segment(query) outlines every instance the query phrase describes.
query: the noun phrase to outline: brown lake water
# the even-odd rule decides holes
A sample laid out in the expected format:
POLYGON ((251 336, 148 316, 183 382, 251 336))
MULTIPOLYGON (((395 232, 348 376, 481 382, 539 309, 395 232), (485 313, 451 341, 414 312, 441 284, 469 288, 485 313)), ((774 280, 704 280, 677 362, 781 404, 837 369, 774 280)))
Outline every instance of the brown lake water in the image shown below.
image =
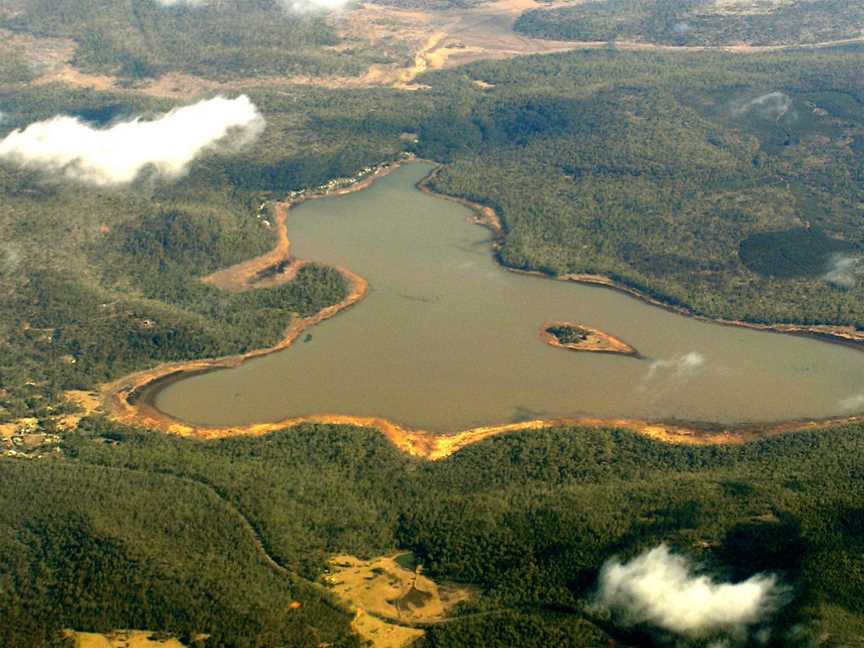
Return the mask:
POLYGON ((437 431, 456 431, 476 426, 528 419, 586 416, 698 421, 732 424, 844 415, 864 411, 864 353, 815 340, 712 324, 681 316, 608 289, 509 273, 492 258, 488 230, 469 223, 470 209, 420 192, 414 186, 431 170, 429 164, 408 164, 364 191, 311 201, 292 210, 286 222, 296 257, 349 268, 369 280, 371 292, 358 305, 314 327, 287 350, 250 361, 238 367, 190 376, 162 387, 150 397, 159 410, 187 422, 212 425, 237 425, 314 414, 336 414, 382 417, 408 427, 437 431), (646 359, 567 351, 546 346, 537 335, 544 321, 569 320, 596 327, 633 345, 646 359))

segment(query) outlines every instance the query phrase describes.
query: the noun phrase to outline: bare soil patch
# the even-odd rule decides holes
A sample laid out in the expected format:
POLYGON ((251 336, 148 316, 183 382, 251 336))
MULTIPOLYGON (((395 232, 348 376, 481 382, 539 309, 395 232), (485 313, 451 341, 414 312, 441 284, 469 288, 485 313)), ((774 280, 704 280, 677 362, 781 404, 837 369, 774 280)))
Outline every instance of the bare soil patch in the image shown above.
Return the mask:
POLYGON ((625 342, 607 333, 585 325, 572 322, 549 322, 544 324, 540 331, 541 339, 547 344, 554 347, 580 352, 613 353, 634 356, 639 355, 636 349, 625 342), (577 331, 582 334, 580 339, 573 341, 566 341, 560 338, 553 332, 557 329, 563 329, 569 331, 577 331))
POLYGON ((557 3, 545 4, 530 0, 500 0, 476 8, 427 11, 364 4, 343 18, 342 36, 356 41, 366 37, 369 47, 383 47, 388 42, 399 41, 412 52, 413 63, 405 66, 391 65, 372 67, 362 78, 371 85, 390 85, 407 89, 417 89, 414 80, 425 71, 448 68, 483 59, 503 59, 522 55, 563 51, 576 48, 572 43, 524 37, 513 31, 513 24, 523 11, 540 7, 555 7, 557 3))
POLYGON ((794 4, 795 0, 715 0, 714 4, 705 13, 720 15, 764 15, 769 14, 785 6, 794 4))
POLYGON ((115 630, 113 633, 105 634, 67 631, 67 635, 73 638, 75 642, 75 648, 185 648, 178 640, 172 637, 150 631, 128 630, 115 630))
POLYGON ((355 606, 380 617, 412 623, 427 623, 442 619, 457 604, 471 598, 471 592, 468 588, 440 585, 423 575, 420 565, 413 570, 402 566, 395 559, 401 554, 395 554, 365 561, 350 555, 339 555, 330 560, 329 566, 331 573, 325 580, 336 595, 355 606))
POLYGON ((64 393, 65 399, 79 408, 78 413, 61 416, 57 420, 57 426, 60 430, 67 431, 76 429, 81 419, 91 415, 100 411, 102 403, 99 394, 95 392, 79 390, 71 390, 64 393))
POLYGON ((36 74, 41 75, 57 74, 65 68, 74 55, 76 44, 71 39, 38 37, 31 35, 0 28, 0 55, 8 55, 17 54, 28 61, 36 74))
POLYGON ((406 648, 411 645, 426 633, 422 630, 388 623, 378 618, 358 610, 351 624, 353 632, 367 642, 371 642, 372 648, 406 648))
POLYGON ((422 575, 422 568, 408 569, 397 562, 398 554, 365 560, 349 555, 337 555, 329 561, 329 572, 323 579, 333 593, 344 603, 356 610, 354 629, 362 638, 371 641, 376 648, 402 648, 423 635, 422 630, 410 626, 441 622, 455 605, 472 597, 470 588, 438 584, 422 575))
MULTIPOLYGON (((463 448, 491 437, 514 432, 566 426, 579 427, 605 427, 627 429, 665 443, 700 445, 737 444, 795 431, 824 429, 864 421, 864 416, 786 422, 774 425, 738 427, 679 422, 648 421, 633 419, 604 419, 591 417, 546 419, 479 427, 447 434, 433 434, 426 431, 406 429, 384 418, 329 414, 287 418, 277 422, 221 427, 199 426, 183 423, 155 409, 140 395, 159 381, 176 379, 185 374, 238 365, 247 360, 287 348, 307 329, 360 301, 369 289, 366 280, 347 269, 337 268, 352 286, 351 293, 342 303, 327 308, 313 316, 296 321, 289 325, 282 340, 272 347, 225 358, 165 364, 124 377, 101 388, 102 406, 112 419, 128 424, 146 427, 181 436, 207 440, 238 436, 261 436, 306 423, 358 426, 377 429, 403 453, 432 461, 446 458, 463 448)), ((284 220, 280 225, 279 241, 274 251, 210 276, 204 280, 229 290, 242 290, 257 287, 262 284, 249 285, 250 277, 272 265, 275 259, 285 261, 288 269, 293 263, 288 255, 290 245, 284 220)), ((782 325, 772 326, 711 319, 722 324, 820 338, 864 350, 864 332, 835 327, 782 325)), ((607 286, 685 316, 694 316, 691 312, 659 302, 629 287, 617 283, 606 277, 591 275, 564 275, 556 279, 607 286)), ((493 209, 459 198, 441 196, 472 208, 475 222, 489 228, 499 240, 502 234, 500 219, 493 209)), ((393 164, 361 182, 342 189, 335 193, 346 193, 370 186, 377 178, 399 166, 393 164)), ((428 186, 434 172, 417 186, 422 191, 436 193, 428 186)), ((541 277, 549 277, 536 272, 524 272, 541 277)), ((276 276, 270 281, 283 281, 276 276)))
MULTIPOLYGON (((416 80, 423 72, 454 67, 479 60, 512 58, 520 56, 610 47, 608 42, 557 41, 523 36, 513 30, 514 21, 526 10, 570 6, 583 1, 543 2, 536 0, 497 0, 477 7, 440 10, 407 9, 375 4, 364 4, 332 15, 343 42, 331 49, 375 51, 391 63, 373 65, 358 76, 310 75, 260 77, 221 81, 175 72, 129 85, 112 76, 83 73, 72 66, 76 43, 69 39, 42 38, 0 29, 0 52, 16 50, 34 63, 37 84, 62 83, 76 87, 179 99, 189 99, 219 92, 229 92, 251 87, 285 87, 306 85, 337 89, 382 86, 414 91, 423 87, 416 80)), ((715 49, 742 54, 793 48, 797 45, 765 46, 735 45, 716 47, 659 45, 635 42, 615 41, 614 47, 621 50, 687 52, 715 49)), ((756 13, 773 10, 790 0, 717 0, 715 11, 721 13, 756 13)), ((830 42, 811 44, 802 47, 814 48, 864 42, 864 38, 852 38, 830 42)))

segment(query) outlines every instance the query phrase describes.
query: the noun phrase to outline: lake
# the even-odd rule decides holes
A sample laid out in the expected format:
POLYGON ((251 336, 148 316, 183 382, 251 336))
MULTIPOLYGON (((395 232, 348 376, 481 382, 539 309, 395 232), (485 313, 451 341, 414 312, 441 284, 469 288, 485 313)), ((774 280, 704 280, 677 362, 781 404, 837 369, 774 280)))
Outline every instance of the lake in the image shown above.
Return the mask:
POLYGON ((419 192, 414 186, 433 168, 426 163, 407 164, 364 191, 307 202, 291 210, 287 223, 293 254, 302 259, 349 268, 369 280, 370 292, 361 303, 310 329, 290 348, 235 367, 196 375, 156 387, 147 397, 158 410, 181 420, 202 425, 238 425, 315 414, 339 414, 385 418, 406 427, 441 432, 528 419, 588 416, 693 421, 728 424, 765 422, 846 415, 864 408, 864 352, 815 340, 713 324, 666 311, 609 289, 506 272, 492 259, 490 231, 468 222, 469 208, 419 192), (577 322, 598 328, 633 345, 645 358, 574 352, 546 346, 538 336, 543 323, 557 320, 577 322))

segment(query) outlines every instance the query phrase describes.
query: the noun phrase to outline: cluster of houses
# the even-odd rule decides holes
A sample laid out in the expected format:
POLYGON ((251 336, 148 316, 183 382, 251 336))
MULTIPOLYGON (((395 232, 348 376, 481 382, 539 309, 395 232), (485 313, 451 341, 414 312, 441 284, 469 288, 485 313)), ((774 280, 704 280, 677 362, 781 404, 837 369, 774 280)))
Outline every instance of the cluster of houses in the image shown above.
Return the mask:
MULTIPOLYGON (((393 166, 393 162, 386 162, 376 165, 363 167, 352 176, 333 179, 322 185, 307 189, 303 189, 287 192, 286 197, 289 202, 298 202, 308 197, 325 195, 348 187, 372 175, 375 175, 393 166)), ((263 219, 268 202, 262 202, 258 210, 258 218, 263 219)), ((414 159, 415 155, 409 152, 402 152, 399 157, 399 161, 414 159)), ((270 225, 269 221, 264 220, 266 225, 270 225)))
POLYGON ((45 433, 39 431, 39 421, 35 418, 25 418, 13 423, 0 425, 0 456, 20 458, 40 458, 49 452, 54 453, 59 453, 60 436, 56 434, 45 433))
MULTIPOLYGON (((308 189, 302 189, 288 192, 286 195, 287 200, 292 203, 301 202, 308 197, 326 195, 332 192, 348 187, 381 169, 388 167, 391 163, 387 163, 375 167, 369 166, 365 167, 359 171, 353 176, 333 179, 323 185, 308 189)), ((259 206, 257 217, 262 224, 269 228, 273 225, 269 220, 265 218, 268 202, 263 202, 259 206)))
POLYGON ((15 433, 9 436, 0 436, 0 456, 8 457, 36 459, 44 456, 49 453, 57 454, 61 452, 59 445, 61 436, 54 434, 31 432, 15 433))

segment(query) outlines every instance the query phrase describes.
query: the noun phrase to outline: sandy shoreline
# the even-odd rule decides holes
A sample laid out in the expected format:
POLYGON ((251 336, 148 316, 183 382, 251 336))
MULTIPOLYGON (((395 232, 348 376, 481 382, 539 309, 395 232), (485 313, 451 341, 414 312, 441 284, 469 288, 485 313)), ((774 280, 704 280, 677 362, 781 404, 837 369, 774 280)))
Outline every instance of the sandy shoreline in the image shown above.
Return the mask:
MULTIPOLYGON (((228 357, 169 363, 128 375, 102 386, 100 390, 103 408, 112 420, 191 438, 206 440, 238 436, 260 436, 305 423, 360 426, 377 429, 400 450, 412 456, 430 460, 443 459, 468 446, 491 437, 512 432, 564 426, 624 428, 665 443, 700 445, 735 444, 795 431, 816 430, 864 421, 864 416, 858 416, 746 426, 725 426, 694 423, 669 423, 630 419, 577 418, 544 419, 479 427, 453 433, 439 434, 405 428, 387 419, 330 414, 286 418, 281 421, 233 426, 203 426, 184 423, 157 410, 141 396, 159 382, 180 379, 194 373, 238 366, 247 360, 286 349, 307 329, 358 303, 368 292, 368 281, 346 268, 336 268, 350 286, 349 294, 342 302, 328 307, 314 315, 291 322, 279 342, 270 347, 228 357)), ((292 202, 275 203, 277 245, 268 253, 204 277, 202 281, 229 291, 239 291, 277 285, 293 280, 298 270, 310 262, 291 258, 286 221, 291 208, 307 200, 350 193, 364 189, 401 166, 406 160, 389 164, 350 186, 328 193, 305 196, 292 202), (273 276, 256 282, 262 272, 275 267, 279 269, 273 276)), ((807 327, 792 325, 762 325, 706 318, 661 302, 608 278, 591 275, 563 275, 557 279, 613 288, 648 303, 683 315, 721 324, 818 338, 864 350, 864 333, 850 332, 838 327, 807 327)), ((493 209, 464 199, 437 193, 429 186, 440 166, 416 185, 420 191, 470 207, 475 216, 474 222, 490 228, 497 242, 503 241, 504 231, 501 220, 493 209)), ((506 268, 511 271, 551 278, 543 273, 506 268)))
POLYGON ((674 424, 636 419, 572 418, 542 419, 473 428, 455 433, 438 434, 405 428, 383 418, 325 414, 288 418, 274 422, 222 427, 200 426, 182 423, 157 411, 144 403, 139 407, 131 404, 126 412, 112 411, 111 418, 120 422, 205 441, 242 436, 259 437, 304 424, 337 425, 375 429, 385 436, 397 449, 413 457, 434 461, 444 459, 469 446, 493 437, 511 433, 543 430, 558 427, 605 428, 625 429, 658 441, 671 444, 701 446, 741 444, 793 432, 822 430, 851 424, 864 422, 864 416, 857 416, 808 421, 794 421, 763 426, 731 427, 709 426, 701 427, 697 424, 674 424))
MULTIPOLYGON (((807 337, 842 345, 864 351, 864 331, 856 331, 852 326, 824 325, 776 324, 764 324, 710 317, 698 313, 684 306, 677 306, 653 297, 635 288, 603 275, 572 273, 556 276, 533 270, 526 270, 505 265, 499 261, 501 266, 511 272, 561 281, 569 281, 608 288, 621 292, 650 305, 684 316, 724 326, 728 326, 807 337)), ((506 235, 502 221, 494 209, 465 199, 436 192, 430 185, 439 169, 440 165, 416 186, 424 193, 456 202, 472 209, 476 214, 475 222, 489 228, 495 236, 494 246, 502 243, 506 235)))
MULTIPOLYGON (((133 373, 101 386, 99 390, 103 408, 113 420, 158 429, 169 432, 176 426, 187 427, 148 405, 140 396, 147 389, 167 380, 176 380, 181 376, 223 368, 235 367, 250 359, 267 355, 286 349, 307 329, 335 315, 360 301, 368 291, 368 281, 346 268, 335 267, 349 285, 349 294, 340 302, 325 308, 314 315, 292 321, 286 328, 281 339, 273 346, 221 358, 164 363, 152 368, 133 373)), ((300 269, 312 262, 291 258, 286 222, 291 208, 309 200, 330 196, 343 195, 364 189, 401 166, 402 161, 389 164, 350 186, 325 194, 305 196, 290 202, 279 202, 274 204, 277 244, 273 249, 260 256, 203 277, 201 281, 227 291, 236 292, 252 289, 272 287, 292 281, 300 269), (261 274, 272 268, 280 268, 273 276, 256 281, 261 274)))
MULTIPOLYGON (((608 288, 621 292, 650 305, 684 316, 724 326, 728 326, 807 337, 842 345, 864 351, 864 331, 857 331, 851 326, 783 324, 763 324, 718 318, 702 315, 684 306, 677 306, 653 297, 635 288, 603 275, 572 273, 556 276, 533 270, 526 270, 505 265, 499 261, 501 266, 511 272, 561 281, 569 281, 608 288)), ((426 178, 418 184, 418 188, 425 193, 450 200, 471 208, 476 214, 475 222, 489 228, 495 236, 494 246, 500 244, 506 235, 501 219, 493 209, 461 198, 438 193, 429 186, 440 167, 438 167, 426 178)))
POLYGON ((552 347, 579 352, 604 353, 623 355, 640 358, 642 357, 636 349, 622 340, 598 329, 574 322, 555 321, 544 323, 540 330, 540 337, 543 342, 552 347), (587 338, 583 341, 572 343, 564 343, 548 330, 553 327, 566 327, 578 329, 587 333, 587 338))

